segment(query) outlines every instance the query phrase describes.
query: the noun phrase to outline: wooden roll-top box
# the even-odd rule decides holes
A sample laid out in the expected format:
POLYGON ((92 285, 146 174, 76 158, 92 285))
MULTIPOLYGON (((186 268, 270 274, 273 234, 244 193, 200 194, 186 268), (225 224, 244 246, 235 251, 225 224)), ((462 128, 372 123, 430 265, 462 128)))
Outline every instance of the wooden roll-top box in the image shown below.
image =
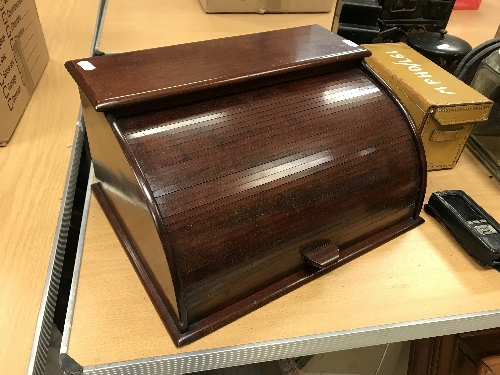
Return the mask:
POLYGON ((386 86, 362 61, 370 52, 318 26, 310 26, 71 61, 65 64, 80 88, 84 117, 96 178, 93 191, 176 345, 189 343, 399 235, 422 222, 420 214, 426 183, 426 164, 421 142, 406 111, 386 86))

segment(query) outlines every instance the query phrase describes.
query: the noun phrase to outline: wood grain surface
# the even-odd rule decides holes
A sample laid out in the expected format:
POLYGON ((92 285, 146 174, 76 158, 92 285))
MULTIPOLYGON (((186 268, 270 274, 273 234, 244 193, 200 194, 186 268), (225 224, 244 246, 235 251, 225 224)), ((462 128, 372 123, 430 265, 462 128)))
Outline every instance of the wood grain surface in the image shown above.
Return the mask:
POLYGON ((2 337, 0 348, 0 372, 7 374, 26 374, 31 350, 60 208, 79 108, 79 100, 76 86, 62 65, 66 60, 83 56, 89 53, 97 6, 97 1, 70 0, 63 2, 39 0, 37 4, 42 26, 49 52, 50 60, 27 108, 11 140, 6 147, 0 148, 0 330, 2 337))
POLYGON ((451 15, 447 26, 447 30, 450 35, 459 37, 467 41, 473 48, 487 40, 494 38, 500 21, 499 17, 500 7, 500 1, 496 0, 483 0, 478 10, 454 10, 451 15))
POLYGON ((122 52, 226 37, 307 25, 317 24, 331 31, 333 20, 333 11, 328 13, 288 14, 206 14, 198 0, 146 0, 142 1, 126 0, 109 0, 99 49, 104 52, 122 52))
MULTIPOLYGON (((73 323, 67 354, 84 366, 250 343, 408 321, 500 309, 499 273, 493 269, 484 269, 475 263, 434 219, 423 213, 424 224, 371 252, 263 307, 194 343, 176 349, 127 257, 97 202, 92 197, 73 323)), ((446 189, 463 189, 496 218, 500 217, 500 200, 491 198, 500 195, 500 183, 490 175, 483 165, 466 148, 455 170, 429 172, 426 202, 431 192, 446 189)))
POLYGON ((304 267, 298 249, 318 240, 328 238, 344 250, 363 239, 411 215, 407 207, 418 205, 420 180, 418 162, 410 130, 404 118, 390 99, 358 69, 342 71, 275 85, 156 113, 147 113, 115 121, 120 129, 124 123, 149 125, 125 136, 151 188, 170 239, 184 289, 190 324, 200 319, 304 267), (329 93, 356 90, 375 93, 354 98, 340 97, 333 103, 323 100, 329 93), (172 131, 168 127, 190 120, 196 125, 172 131), (379 118, 374 122, 363 114, 369 111, 377 112, 379 118), (148 129, 157 129, 168 128, 162 132, 148 135, 148 129), (222 118, 203 121, 218 116, 222 118))
POLYGON ((113 111, 115 116, 117 107, 130 112, 129 106, 143 104, 136 111, 144 112, 144 104, 149 103, 148 108, 162 108, 192 101, 277 83, 306 76, 316 75, 324 71, 346 69, 340 62, 345 61, 351 65, 353 60, 368 56, 370 53, 362 47, 345 42, 343 38, 318 25, 305 26, 206 41, 189 43, 112 55, 88 58, 83 61, 68 61, 65 65, 86 97, 97 111, 113 111), (79 65, 91 63, 94 68, 90 70, 79 65), (155 101, 156 107, 150 104, 155 101))

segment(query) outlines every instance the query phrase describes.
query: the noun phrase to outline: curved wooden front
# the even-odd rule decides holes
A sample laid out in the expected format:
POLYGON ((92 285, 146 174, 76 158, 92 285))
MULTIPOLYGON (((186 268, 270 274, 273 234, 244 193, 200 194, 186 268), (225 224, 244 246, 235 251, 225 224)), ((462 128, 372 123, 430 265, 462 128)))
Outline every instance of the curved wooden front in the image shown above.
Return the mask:
MULTIPOLYGON (((275 294, 283 293, 296 286, 283 287, 283 280, 301 274, 297 280, 305 280, 326 270, 306 263, 307 253, 330 243, 339 248, 338 258, 326 263, 333 268, 416 224, 422 197, 423 166, 418 143, 407 118, 381 86, 360 69, 349 69, 167 109, 115 119, 149 186, 172 244, 169 258, 175 259, 190 326, 219 314, 222 309, 241 308, 241 301, 264 289, 280 284, 275 294)), ((255 308, 263 302, 254 301, 255 308)))

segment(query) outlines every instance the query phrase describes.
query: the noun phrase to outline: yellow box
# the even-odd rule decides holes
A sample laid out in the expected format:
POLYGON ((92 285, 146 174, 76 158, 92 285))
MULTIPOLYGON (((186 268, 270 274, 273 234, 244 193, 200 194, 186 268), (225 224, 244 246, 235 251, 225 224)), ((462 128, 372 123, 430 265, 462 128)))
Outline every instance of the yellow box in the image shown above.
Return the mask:
POLYGON ((428 170, 434 170, 452 168, 456 165, 467 140, 476 122, 486 120, 492 107, 492 101, 476 91, 402 42, 389 44, 372 44, 363 46, 372 52, 372 56, 365 59, 370 67, 385 80, 408 109, 420 132, 426 154, 428 170))

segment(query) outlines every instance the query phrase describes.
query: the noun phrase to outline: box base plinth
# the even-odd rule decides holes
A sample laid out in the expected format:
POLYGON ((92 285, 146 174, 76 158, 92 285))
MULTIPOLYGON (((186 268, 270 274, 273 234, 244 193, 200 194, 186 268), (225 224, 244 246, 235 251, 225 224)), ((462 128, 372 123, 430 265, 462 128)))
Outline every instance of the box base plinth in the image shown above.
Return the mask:
POLYGON ((91 188, 119 240, 155 307, 174 343, 178 347, 191 343, 282 296, 334 269, 358 257, 424 222, 422 218, 408 218, 380 232, 341 251, 339 261, 329 267, 320 269, 306 264, 304 269, 289 276, 189 326, 185 332, 181 332, 176 318, 164 304, 139 259, 138 252, 133 243, 127 235, 127 230, 123 227, 121 218, 116 215, 116 211, 112 210, 105 193, 99 183, 94 183, 91 188))

